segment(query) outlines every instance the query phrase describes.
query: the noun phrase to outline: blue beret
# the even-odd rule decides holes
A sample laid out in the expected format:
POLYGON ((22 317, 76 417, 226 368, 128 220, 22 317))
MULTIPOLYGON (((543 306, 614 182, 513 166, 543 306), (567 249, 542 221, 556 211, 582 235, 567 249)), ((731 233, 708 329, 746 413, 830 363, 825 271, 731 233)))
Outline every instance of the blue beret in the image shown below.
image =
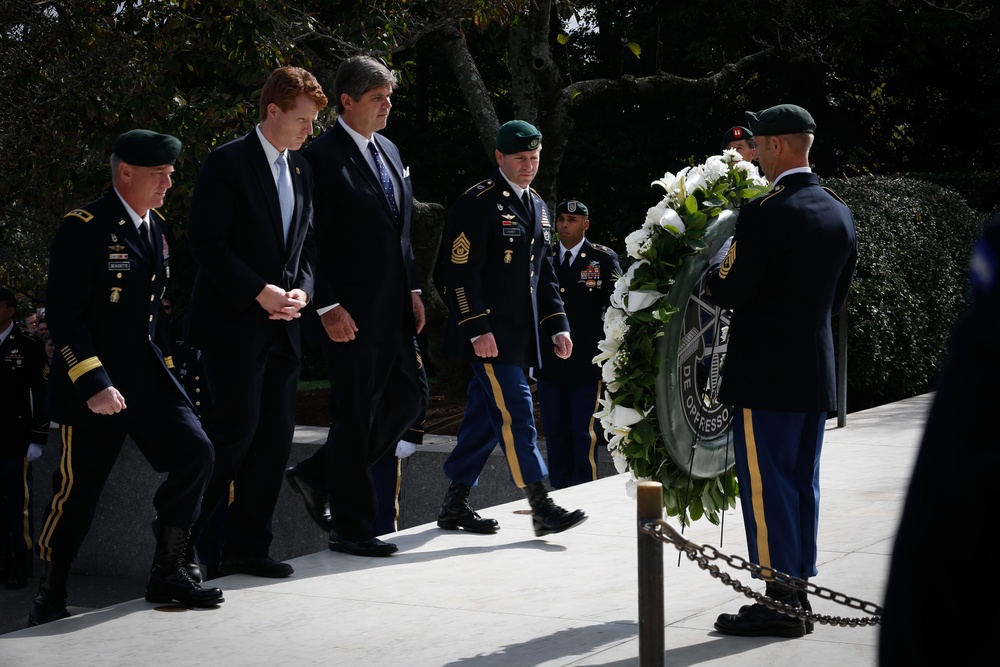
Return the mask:
POLYGON ((151 167, 174 163, 181 150, 181 141, 171 135, 161 134, 143 129, 136 129, 124 133, 117 138, 112 147, 112 152, 125 163, 137 166, 151 167))
POLYGON ((802 133, 813 133, 816 125, 811 115, 804 108, 790 104, 781 104, 756 113, 747 111, 745 115, 750 128, 755 136, 767 136, 802 133))
POLYGON ((540 147, 542 136, 540 132, 531 124, 521 120, 513 120, 501 125, 496 137, 496 149, 503 154, 509 154, 534 150, 540 147))

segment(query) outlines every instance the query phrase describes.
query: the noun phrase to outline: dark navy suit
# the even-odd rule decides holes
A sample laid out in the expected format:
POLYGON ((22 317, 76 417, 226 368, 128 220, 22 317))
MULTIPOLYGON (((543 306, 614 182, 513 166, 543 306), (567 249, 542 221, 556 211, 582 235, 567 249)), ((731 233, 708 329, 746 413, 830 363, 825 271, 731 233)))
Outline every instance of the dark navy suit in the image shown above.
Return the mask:
POLYGON ((91 524, 99 495, 128 433, 156 471, 169 473, 152 499, 161 525, 187 529, 193 524, 213 463, 213 450, 192 405, 173 372, 168 328, 161 302, 169 272, 169 251, 164 220, 155 210, 149 212, 153 242, 152 255, 143 248, 136 227, 117 194, 113 190, 100 199, 66 215, 52 245, 46 299, 46 317, 56 350, 48 392, 50 415, 59 424, 62 444, 60 461, 53 476, 54 492, 38 542, 41 559, 66 565, 73 559, 91 524), (87 407, 86 400, 112 385, 122 394, 127 408, 114 415, 95 414, 87 407))
POLYGON ((751 560, 797 577, 816 575, 816 543, 819 503, 819 462, 827 412, 836 409, 835 366, 831 319, 844 305, 857 258, 857 243, 852 214, 843 202, 821 185, 813 173, 793 173, 780 178, 772 191, 742 206, 731 247, 721 265, 710 268, 707 283, 711 298, 719 305, 733 310, 719 400, 735 407, 734 441, 741 502, 751 560))
POLYGON ((536 193, 531 193, 532 210, 527 210, 498 169, 493 177, 474 186, 462 195, 451 209, 442 248, 450 254, 445 266, 445 290, 449 311, 444 342, 444 352, 471 362, 473 376, 468 389, 467 405, 456 445, 443 466, 449 480, 473 486, 495 446, 499 444, 508 462, 514 483, 520 488, 543 479, 548 471, 537 448, 531 395, 524 374, 525 368, 542 366, 541 346, 552 346, 552 335, 570 331, 552 261, 552 225, 546 205, 536 193), (491 332, 497 341, 498 357, 490 359, 476 357, 471 339, 491 332))
POLYGON ((597 460, 598 444, 605 444, 603 430, 595 423, 594 414, 599 408, 598 401, 602 393, 601 369, 591 361, 599 353, 598 344, 603 338, 603 321, 617 277, 621 272, 617 256, 610 248, 594 244, 584 237, 581 247, 567 270, 560 261, 561 245, 556 245, 553 259, 573 339, 573 354, 567 359, 558 359, 551 346, 542 345, 542 367, 536 371, 537 391, 545 434, 550 483, 555 488, 562 488, 597 479, 597 460))
POLYGON ((270 522, 280 489, 294 431, 295 397, 300 365, 300 320, 271 320, 255 299, 267 283, 313 295, 315 246, 312 234, 312 183, 310 166, 296 151, 288 151, 295 203, 287 241, 284 237, 275 178, 256 130, 213 151, 204 162, 194 186, 188 235, 189 247, 199 266, 188 312, 189 342, 201 351, 211 405, 204 422, 217 451, 216 467, 203 501, 203 521, 208 519, 219 502, 228 497, 231 482, 236 485, 229 511, 224 551, 227 557, 267 558, 272 537, 270 522))
POLYGON ((400 216, 396 220, 373 169, 352 138, 339 121, 302 151, 313 167, 316 189, 315 205, 319 244, 315 304, 318 309, 340 303, 351 316, 358 328, 353 341, 335 342, 324 336, 323 350, 330 376, 333 411, 328 441, 314 456, 298 464, 299 471, 326 467, 331 509, 331 540, 363 542, 376 536, 377 500, 369 466, 391 452, 406 431, 426 413, 426 381, 414 350, 415 328, 412 292, 421 289, 410 239, 413 188, 396 145, 376 132, 373 136, 388 170, 393 172, 402 189, 398 194, 400 216))

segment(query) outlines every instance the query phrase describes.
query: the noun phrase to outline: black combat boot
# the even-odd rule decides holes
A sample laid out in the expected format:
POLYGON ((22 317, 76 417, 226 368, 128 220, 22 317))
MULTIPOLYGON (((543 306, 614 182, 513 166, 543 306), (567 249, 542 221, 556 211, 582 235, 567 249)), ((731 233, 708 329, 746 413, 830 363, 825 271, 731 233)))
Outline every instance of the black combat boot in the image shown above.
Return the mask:
MULTIPOLYGON (((795 589, 799 604, 805 612, 810 613, 812 612, 812 606, 808 599, 808 593, 804 590, 795 589)), ((804 625, 805 633, 810 635, 814 630, 814 622, 810 620, 804 620, 804 625)), ((753 605, 745 605, 740 608, 739 613, 743 613, 749 611, 753 605)), ((808 581, 807 577, 804 581, 808 581)))
MULTIPOLYGON (((195 544, 197 537, 193 528, 185 545, 183 557, 183 567, 191 578, 196 583, 200 583, 205 579, 198 558, 196 551, 195 544)), ((159 524, 158 519, 154 519, 151 525, 154 535, 159 535, 159 524)))
POLYGON ((43 560, 41 576, 38 592, 29 611, 28 622, 32 627, 65 618, 71 616, 66 608, 66 585, 69 569, 68 564, 55 563, 43 560))
POLYGON ((549 534, 562 532, 583 522, 587 519, 587 515, 581 510, 568 511, 555 504, 549 496, 542 482, 534 482, 527 485, 525 492, 532 510, 532 518, 535 535, 539 537, 549 534))
POLYGON ((194 581, 187 572, 185 558, 187 544, 190 539, 189 531, 181 528, 165 526, 157 526, 156 545, 153 563, 147 584, 145 600, 155 603, 167 603, 175 601, 187 606, 196 607, 210 607, 224 602, 223 592, 217 588, 204 588, 194 581))
POLYGON ((464 484, 452 480, 438 514, 437 526, 447 530, 454 530, 461 528, 469 532, 483 534, 491 534, 497 532, 500 528, 497 520, 483 518, 470 507, 468 500, 471 488, 464 484))
MULTIPOLYGON (((792 638, 803 637, 806 631, 802 619, 770 609, 759 602, 748 607, 743 607, 738 614, 721 614, 715 624, 715 629, 723 634, 741 636, 768 636, 792 638)), ((800 608, 799 598, 795 590, 774 582, 767 582, 766 587, 766 595, 773 600, 795 608, 800 608)))

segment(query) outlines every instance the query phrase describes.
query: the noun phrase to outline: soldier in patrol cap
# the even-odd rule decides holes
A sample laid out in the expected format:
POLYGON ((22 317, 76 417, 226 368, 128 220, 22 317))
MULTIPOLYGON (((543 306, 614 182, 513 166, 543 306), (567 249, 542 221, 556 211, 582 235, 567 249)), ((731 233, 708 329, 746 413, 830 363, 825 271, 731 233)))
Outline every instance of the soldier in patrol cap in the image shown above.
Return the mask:
POLYGON ((112 188, 102 198, 66 214, 51 247, 45 312, 56 348, 49 387, 50 417, 60 424, 61 454, 53 482, 53 495, 37 545, 42 564, 41 584, 28 616, 31 626, 67 617, 66 584, 69 567, 90 528, 101 490, 128 434, 155 470, 167 475, 154 495, 156 548, 146 590, 146 600, 156 603, 179 602, 187 606, 210 607, 225 601, 219 588, 202 588, 187 570, 190 531, 213 465, 214 450, 174 372, 167 324, 161 301, 170 272, 165 218, 155 208, 162 205, 181 146, 177 138, 141 129, 125 132, 114 142, 111 159, 112 188))
MULTIPOLYGON (((745 114, 758 145, 758 157, 765 176, 775 184, 770 192, 742 206, 728 254, 712 263, 707 278, 707 295, 720 306, 733 310, 719 400, 734 407, 734 452, 749 555, 751 562, 803 579, 817 574, 817 535, 819 511, 819 462, 827 413, 837 408, 831 319, 845 304, 857 258, 857 242, 851 210, 832 192, 821 186, 808 164, 816 124, 805 108, 785 104, 745 114)), ((798 637, 812 630, 812 624, 757 603, 718 617, 714 627, 724 635, 798 637)), ((796 591, 772 580, 766 580, 767 596, 788 606, 811 609, 804 591, 796 591)))
POLYGON ((598 351, 598 344, 603 337, 603 321, 620 267, 616 252, 604 246, 592 243, 584 236, 590 225, 588 206, 577 200, 569 200, 558 204, 556 211, 556 228, 560 239, 553 252, 560 291, 574 340, 574 354, 568 359, 560 359, 549 346, 542 346, 542 367, 536 371, 537 392, 545 435, 550 483, 557 489, 597 479, 597 454, 604 439, 603 430, 595 427, 594 417, 602 391, 601 369, 592 362, 598 351))
POLYGON ((537 447, 532 400, 524 369, 542 366, 541 347, 552 346, 557 357, 569 359, 573 347, 552 260, 552 225, 546 204, 529 186, 538 169, 542 138, 537 129, 525 121, 515 120, 504 124, 497 133, 495 156, 499 167, 492 177, 468 189, 451 208, 443 245, 450 256, 445 266, 445 294, 449 309, 444 342, 445 351, 470 362, 473 373, 468 389, 467 405, 455 447, 443 466, 451 483, 439 512, 438 527, 490 534, 500 529, 497 521, 481 517, 469 507, 468 496, 498 442, 509 466, 513 482, 527 494, 536 536, 564 531, 587 519, 581 510, 569 512, 553 503, 542 481, 548 472, 537 447))
POLYGON ((757 152, 753 134, 748 128, 741 126, 733 126, 723 134, 721 142, 721 150, 723 151, 729 148, 735 149, 743 158, 746 162, 751 162, 757 159, 757 152))

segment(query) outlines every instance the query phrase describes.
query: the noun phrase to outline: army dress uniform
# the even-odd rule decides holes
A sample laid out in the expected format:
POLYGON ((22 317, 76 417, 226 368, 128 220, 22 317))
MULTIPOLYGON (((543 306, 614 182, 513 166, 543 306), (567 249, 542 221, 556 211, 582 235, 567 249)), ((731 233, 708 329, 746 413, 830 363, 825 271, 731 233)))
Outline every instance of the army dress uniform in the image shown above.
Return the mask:
POLYGON ((33 335, 22 331, 12 322, 10 332, 0 344, 0 452, 0 506, 3 510, 0 538, 0 570, 5 570, 9 560, 11 581, 22 582, 8 587, 22 587, 24 577, 31 572, 31 551, 33 547, 34 526, 31 497, 32 489, 32 465, 25 457, 30 444, 45 445, 49 434, 49 422, 45 405, 45 395, 49 366, 42 342, 33 335))
POLYGON ((831 318, 844 304, 858 254, 853 218, 845 203, 819 184, 815 173, 793 173, 780 178, 771 192, 743 205, 730 249, 721 265, 710 270, 707 282, 713 302, 733 310, 719 400, 735 407, 736 461, 750 560, 799 578, 816 575, 820 455, 827 412, 837 408, 831 318))
POLYGON ((591 242, 584 238, 576 255, 567 267, 558 253, 570 251, 557 244, 554 256, 559 285, 574 342, 573 354, 567 359, 557 358, 550 346, 542 346, 542 366, 536 371, 537 389, 545 435, 550 481, 553 487, 562 488, 597 479, 597 458, 598 444, 605 444, 603 431, 595 422, 594 414, 599 408, 598 400, 602 394, 603 386, 600 367, 592 362, 598 351, 598 344, 603 338, 603 321, 617 277, 621 272, 617 254, 609 248, 591 242))
POLYGON ((191 402, 174 375, 168 328, 161 302, 169 272, 169 251, 164 218, 154 209, 148 213, 152 231, 146 245, 119 195, 113 189, 97 201, 66 214, 52 247, 47 294, 47 318, 56 348, 49 390, 51 418, 60 424, 61 460, 53 478, 53 496, 38 543, 41 560, 66 565, 73 559, 90 526, 101 490, 128 434, 156 471, 169 473, 153 498, 159 524, 190 528, 212 468, 214 453, 191 402), (127 408, 114 415, 95 414, 88 408, 86 400, 112 385, 123 395, 127 408))
POLYGON ((548 471, 537 447, 531 396, 524 378, 524 368, 541 366, 541 347, 550 345, 555 333, 570 332, 551 258, 552 225, 548 209, 537 193, 529 190, 530 210, 498 169, 493 177, 477 184, 463 194, 450 212, 444 247, 450 254, 446 269, 446 287, 449 310, 443 350, 470 362, 475 376, 469 384, 467 409, 458 436, 458 443, 445 464, 445 473, 451 480, 473 486, 497 441, 509 464, 514 483, 520 488, 544 478, 548 471), (476 357, 471 340, 488 333, 495 335, 498 357, 487 360, 476 357))

